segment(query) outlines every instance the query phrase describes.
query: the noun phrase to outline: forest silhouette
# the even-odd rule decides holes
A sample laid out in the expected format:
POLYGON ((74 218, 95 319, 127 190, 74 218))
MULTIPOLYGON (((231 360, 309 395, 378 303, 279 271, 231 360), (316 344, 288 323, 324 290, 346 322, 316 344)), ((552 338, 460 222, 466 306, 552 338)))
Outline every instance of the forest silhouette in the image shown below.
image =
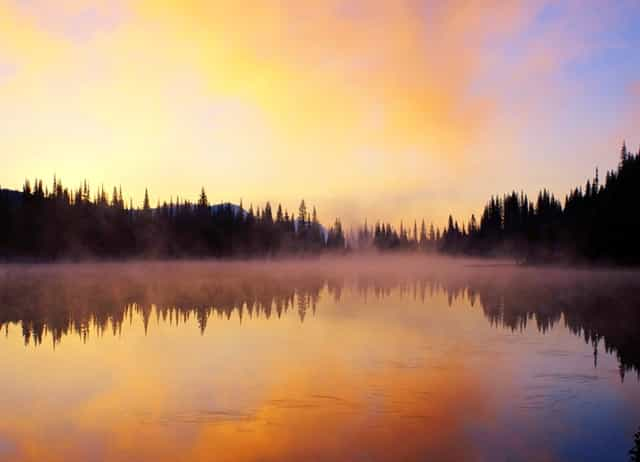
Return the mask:
POLYGON ((316 210, 309 211, 303 199, 300 204, 297 216, 290 214, 279 205, 274 215, 270 203, 254 211, 253 206, 248 209, 228 203, 211 206, 203 187, 197 203, 179 199, 151 207, 146 189, 142 209, 126 205, 120 188, 114 188, 110 199, 103 187, 93 197, 86 181, 75 191, 71 191, 55 178, 51 190, 44 186, 42 180, 26 181, 21 193, 0 190, 0 256, 8 259, 27 258, 42 260, 54 260, 63 258, 78 259, 92 257, 105 258, 154 257, 158 258, 256 256, 283 254, 316 254, 322 251, 345 248, 344 237, 339 219, 327 232, 319 223, 316 210))
POLYGON ((367 221, 357 229, 347 234, 338 218, 328 229, 320 224, 316 208, 309 209, 303 199, 296 214, 290 213, 279 204, 274 212, 270 203, 256 209, 228 203, 211 205, 203 187, 196 203, 179 199, 161 203, 152 208, 146 189, 142 208, 126 204, 120 188, 114 188, 110 197, 103 187, 93 194, 86 180, 77 190, 67 189, 55 176, 50 189, 41 180, 25 181, 22 191, 0 190, 0 260, 47 260, 101 258, 118 259, 123 258, 254 257, 376 251, 408 251, 454 255, 509 257, 524 262, 596 262, 632 265, 640 263, 640 241, 635 234, 640 225, 638 202, 640 198, 640 152, 632 155, 623 142, 618 169, 607 172, 602 185, 597 168, 593 179, 570 191, 562 202, 546 189, 540 191, 535 200, 516 192, 490 198, 478 220, 473 214, 465 224, 450 216, 444 229, 415 221, 412 227, 401 223, 399 229, 381 220, 370 226, 367 221))
POLYGON ((576 187, 566 195, 563 203, 546 189, 541 190, 534 201, 525 194, 515 192, 490 198, 479 219, 473 214, 465 225, 450 215, 446 227, 441 230, 432 224, 427 228, 424 219, 419 228, 415 221, 412 228, 402 225, 398 231, 391 224, 378 222, 372 227, 362 226, 357 236, 365 248, 369 243, 381 250, 417 250, 427 252, 439 252, 451 255, 493 256, 512 257, 524 262, 601 262, 627 264, 640 264, 640 242, 633 231, 640 228, 640 152, 632 155, 623 142, 620 154, 620 161, 616 170, 607 172, 602 185, 597 168, 593 179, 587 181, 584 188, 576 187))

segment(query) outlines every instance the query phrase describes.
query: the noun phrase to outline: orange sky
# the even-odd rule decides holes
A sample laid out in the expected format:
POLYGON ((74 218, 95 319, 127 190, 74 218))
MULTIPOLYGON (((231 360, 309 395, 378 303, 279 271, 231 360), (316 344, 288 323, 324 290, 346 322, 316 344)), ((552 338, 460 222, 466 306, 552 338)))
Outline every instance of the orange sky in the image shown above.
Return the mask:
POLYGON ((494 1, 402 2, 388 0, 270 1, 125 1, 26 0, 0 2, 0 160, 0 185, 15 188, 34 175, 50 181, 54 173, 74 187, 85 177, 95 186, 121 184, 126 194, 139 202, 147 185, 153 201, 177 195, 193 199, 204 185, 212 201, 279 202, 294 210, 301 197, 319 206, 321 220, 329 223, 337 214, 349 223, 363 219, 410 220, 424 216, 441 224, 450 211, 465 218, 479 209, 490 194, 523 188, 530 193, 545 185, 562 194, 572 185, 585 181, 597 164, 603 169, 615 166, 617 149, 623 137, 632 142, 634 82, 640 81, 633 52, 637 36, 624 33, 633 2, 620 2, 613 8, 605 2, 494 1))

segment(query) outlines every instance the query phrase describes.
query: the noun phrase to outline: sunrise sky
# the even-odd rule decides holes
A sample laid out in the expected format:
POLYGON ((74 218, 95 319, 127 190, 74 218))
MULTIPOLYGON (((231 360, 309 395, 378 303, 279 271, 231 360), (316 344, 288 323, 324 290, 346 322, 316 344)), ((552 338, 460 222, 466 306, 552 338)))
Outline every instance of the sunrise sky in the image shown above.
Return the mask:
POLYGON ((348 223, 379 218, 395 222, 424 217, 442 225, 449 211, 462 218, 479 211, 490 195, 520 188, 530 193, 547 186, 560 195, 593 175, 594 168, 614 168, 623 138, 635 152, 640 142, 640 3, 636 1, 511 1, 497 0, 434 2, 407 0, 138 1, 0 0, 0 185, 18 189, 26 178, 41 177, 50 182, 55 172, 67 185, 76 187, 85 176, 95 186, 121 184, 126 195, 139 204, 148 185, 152 202, 178 195, 195 200, 201 185, 207 189, 210 200, 261 203, 269 199, 295 210, 301 197, 318 206, 321 220, 329 223, 337 215, 348 223))

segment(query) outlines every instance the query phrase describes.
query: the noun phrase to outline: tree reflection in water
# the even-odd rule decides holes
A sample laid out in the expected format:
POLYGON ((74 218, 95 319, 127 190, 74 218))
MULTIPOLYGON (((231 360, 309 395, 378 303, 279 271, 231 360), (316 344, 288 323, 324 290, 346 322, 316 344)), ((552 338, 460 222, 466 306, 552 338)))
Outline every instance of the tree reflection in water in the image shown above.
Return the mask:
POLYGON ((146 330, 152 317, 170 324, 179 324, 195 317, 202 334, 212 316, 228 319, 250 317, 279 318, 294 313, 303 323, 310 311, 314 316, 322 294, 339 302, 344 290, 351 290, 364 299, 371 297, 382 299, 394 293, 425 302, 433 293, 445 291, 450 304, 461 297, 479 308, 491 325, 514 331, 523 330, 532 321, 540 332, 548 332, 559 322, 593 346, 596 366, 599 347, 617 355, 622 381, 628 372, 640 373, 640 281, 634 272, 527 268, 508 266, 478 266, 468 261, 426 260, 419 258, 396 259, 389 257, 380 264, 372 259, 300 261, 252 263, 142 263, 86 265, 8 266, 0 271, 0 325, 7 333, 9 323, 20 323, 25 344, 41 344, 46 333, 52 337, 54 346, 72 333, 85 339, 93 332, 102 334, 110 330, 115 335, 121 333, 123 323, 135 314, 141 315, 146 330))

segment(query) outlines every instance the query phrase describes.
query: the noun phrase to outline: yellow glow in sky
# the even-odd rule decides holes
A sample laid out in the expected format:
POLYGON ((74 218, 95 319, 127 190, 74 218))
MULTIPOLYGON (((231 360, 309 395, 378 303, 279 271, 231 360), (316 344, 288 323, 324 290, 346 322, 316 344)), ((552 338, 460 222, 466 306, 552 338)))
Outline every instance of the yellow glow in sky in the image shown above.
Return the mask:
POLYGON ((55 173, 74 188, 86 177, 93 185, 119 185, 139 203, 147 186, 153 202, 179 196, 193 199, 203 185, 212 201, 279 202, 293 210, 301 198, 318 205, 322 221, 329 222, 338 214, 349 224, 365 219, 410 220, 424 216, 441 224, 450 211, 464 217, 480 208, 490 194, 521 188, 533 191, 546 185, 562 193, 576 182, 583 182, 599 162, 602 168, 613 166, 620 132, 605 121, 597 138, 588 119, 566 139, 554 132, 592 102, 565 76, 566 65, 599 49, 602 40, 595 32, 608 29, 624 11, 602 13, 596 8, 578 8, 570 3, 549 15, 549 2, 489 1, 476 2, 360 1, 115 1, 32 0, 0 3, 0 149, 2 186, 19 188, 25 177, 51 179, 55 173), (585 147, 580 158, 565 150, 569 142, 585 147), (565 27, 567 18, 576 19, 571 28, 565 27))

